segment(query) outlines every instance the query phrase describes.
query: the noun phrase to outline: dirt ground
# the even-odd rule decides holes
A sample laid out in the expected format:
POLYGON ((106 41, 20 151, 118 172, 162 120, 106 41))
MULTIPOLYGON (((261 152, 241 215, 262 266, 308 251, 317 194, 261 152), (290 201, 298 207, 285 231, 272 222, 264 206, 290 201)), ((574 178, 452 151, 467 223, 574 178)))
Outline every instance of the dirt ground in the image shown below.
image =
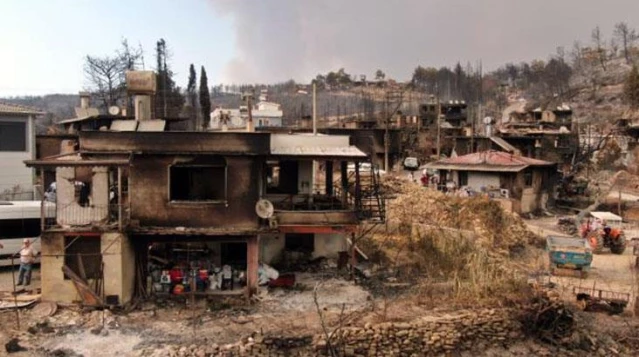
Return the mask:
MULTIPOLYGON (((623 255, 612 254, 608 251, 605 251, 601 254, 594 255, 590 272, 586 278, 554 276, 549 279, 558 284, 564 296, 573 296, 573 288, 577 287, 599 289, 630 294, 630 302, 627 311, 632 311, 635 299, 638 295, 639 270, 635 269, 635 262, 636 258, 633 254, 633 250, 629 242, 628 246, 623 255)), ((525 221, 530 230, 542 236, 553 235, 567 236, 556 226, 557 218, 553 217, 545 217, 537 219, 525 221)), ((625 229, 627 238, 638 236, 639 227, 627 226, 625 229)), ((549 264, 545 255, 541 263, 545 268, 549 264)))
MULTIPOLYGON (((143 304, 140 309, 126 314, 106 311, 81 312, 78 307, 61 307, 53 317, 37 316, 33 309, 19 309, 21 327, 17 328, 15 311, 0 311, 0 355, 4 354, 4 344, 12 337, 17 337, 20 345, 29 350, 10 354, 17 357, 48 356, 169 356, 174 346, 231 344, 247 338, 257 331, 290 336, 306 336, 322 334, 322 319, 327 326, 334 326, 339 319, 347 324, 359 326, 369 323, 409 320, 418 316, 446 313, 446 306, 424 307, 412 295, 400 295, 389 300, 374 296, 365 288, 343 278, 338 274, 319 274, 297 273, 298 287, 290 290, 263 290, 258 296, 259 302, 248 303, 244 300, 226 298, 210 301, 200 300, 192 307, 188 302, 167 300, 143 304), (321 315, 317 312, 316 297, 321 315)), ((584 286, 629 293, 633 302, 636 295, 636 274, 632 268, 632 250, 628 249, 624 255, 601 254, 595 256, 590 274, 586 279, 567 277, 550 277, 568 302, 574 300, 571 289, 575 286, 584 286)), ((542 355, 546 348, 531 341, 507 349, 497 348, 481 354, 495 356, 542 355)), ((562 234, 556 227, 556 217, 525 221, 532 231, 541 235, 562 234)), ((624 326, 633 319, 630 306, 622 316, 591 315, 600 326, 624 326)), ((11 269, 0 269, 0 291, 11 291, 11 269)), ((39 269, 35 269, 31 286, 40 287, 39 269)), ((543 254, 538 264, 542 268, 547 267, 547 260, 543 254)))
MULTIPOLYGON (((372 310, 372 300, 368 291, 352 282, 336 276, 327 276, 298 273, 297 278, 298 286, 292 290, 262 290, 258 297, 260 302, 248 304, 242 299, 221 298, 210 302, 198 300, 192 308, 188 302, 168 300, 143 305, 140 310, 126 314, 104 313, 105 328, 101 330, 103 315, 100 311, 83 313, 76 307, 61 308, 54 316, 43 318, 34 314, 30 309, 20 309, 21 329, 17 328, 15 311, 0 311, 0 357, 4 352, 4 345, 10 336, 18 336, 21 346, 27 347, 28 351, 14 353, 10 356, 50 356, 54 352, 64 356, 110 356, 117 355, 130 356, 145 355, 145 348, 149 347, 156 352, 161 346, 198 344, 214 344, 221 345, 233 343, 258 331, 300 336, 321 334, 322 329, 315 301, 316 296, 323 317, 327 324, 332 324, 346 313, 362 312, 362 316, 372 310), (26 332, 27 328, 43 323, 54 329, 55 333, 26 332)), ((0 275, 3 282, 2 289, 9 289, 11 285, 10 271, 2 271, 0 275)), ((349 315, 351 323, 358 320, 349 315)))
MULTIPOLYGON (((7 267, 0 267, 0 291, 13 291, 13 273, 15 273, 15 279, 17 284, 18 274, 18 267, 16 266, 15 268, 7 267)), ((40 272, 40 266, 34 266, 32 273, 31 284, 27 287, 30 289, 39 289, 41 285, 40 272)))

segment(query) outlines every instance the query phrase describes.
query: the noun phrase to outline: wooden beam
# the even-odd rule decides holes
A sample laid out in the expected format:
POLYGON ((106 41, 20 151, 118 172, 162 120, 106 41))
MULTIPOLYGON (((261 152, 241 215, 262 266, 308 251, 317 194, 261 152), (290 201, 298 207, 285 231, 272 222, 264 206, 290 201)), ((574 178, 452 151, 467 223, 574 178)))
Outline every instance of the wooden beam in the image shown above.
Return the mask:
POLYGON ((100 306, 104 305, 103 301, 89 286, 86 281, 81 278, 67 266, 65 264, 62 268, 63 273, 69 277, 72 281, 76 289, 82 300, 84 305, 89 306, 100 306))
POLYGON ((258 284, 258 272, 259 250, 259 240, 258 236, 252 236, 247 239, 247 290, 249 297, 257 292, 258 284))

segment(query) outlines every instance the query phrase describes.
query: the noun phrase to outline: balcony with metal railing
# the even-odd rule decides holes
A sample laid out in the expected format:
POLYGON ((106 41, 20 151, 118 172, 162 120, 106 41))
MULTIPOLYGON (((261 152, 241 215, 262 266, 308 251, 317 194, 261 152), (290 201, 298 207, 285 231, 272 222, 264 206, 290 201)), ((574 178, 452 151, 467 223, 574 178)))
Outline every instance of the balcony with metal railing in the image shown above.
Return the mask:
POLYGON ((122 230, 130 223, 130 211, 128 205, 115 203, 109 204, 91 204, 81 205, 76 202, 61 204, 54 204, 47 201, 43 201, 43 205, 42 226, 44 231, 91 230, 107 231, 110 230, 122 230))

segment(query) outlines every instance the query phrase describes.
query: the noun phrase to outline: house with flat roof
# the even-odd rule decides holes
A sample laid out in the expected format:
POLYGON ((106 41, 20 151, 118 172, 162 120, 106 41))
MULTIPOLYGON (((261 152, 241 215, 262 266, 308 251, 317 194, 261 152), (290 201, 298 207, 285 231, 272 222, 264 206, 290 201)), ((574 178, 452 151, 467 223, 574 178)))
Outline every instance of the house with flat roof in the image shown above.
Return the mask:
POLYGON ((71 272, 79 276, 90 286, 97 280, 102 280, 103 294, 122 303, 151 294, 170 294, 185 288, 184 279, 195 271, 199 278, 190 289, 197 289, 197 294, 253 294, 258 288, 258 271, 261 264, 273 264, 284 259, 337 258, 351 249, 348 240, 362 221, 384 222, 384 206, 374 174, 358 164, 369 160, 368 155, 349 143, 349 137, 344 135, 278 134, 254 132, 150 132, 105 130, 78 132, 78 147, 63 154, 26 162, 27 166, 55 173, 57 189, 56 204, 42 221, 42 299, 71 303, 79 298, 71 272), (219 270, 229 271, 230 286, 215 287, 219 270), (172 278, 161 278, 166 271, 172 271, 172 278), (153 282, 153 291, 145 283, 149 277, 153 282), (205 275, 209 285, 201 286, 205 275))
POLYGON ((45 113, 35 109, 13 104, 0 103, 0 200, 32 200, 35 196, 34 185, 35 181, 33 169, 25 167, 23 161, 35 159, 36 152, 35 133, 35 118, 45 113))

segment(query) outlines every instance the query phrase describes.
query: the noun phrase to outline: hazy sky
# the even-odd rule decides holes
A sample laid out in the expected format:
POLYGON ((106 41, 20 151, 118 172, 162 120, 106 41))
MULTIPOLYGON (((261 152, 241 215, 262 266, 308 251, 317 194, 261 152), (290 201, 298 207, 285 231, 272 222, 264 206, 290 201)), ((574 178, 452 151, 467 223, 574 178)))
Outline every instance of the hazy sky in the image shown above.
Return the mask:
POLYGON ((485 68, 492 69, 504 63, 546 58, 559 46, 571 47, 574 40, 589 42, 591 29, 598 25, 608 38, 615 22, 624 21, 639 29, 639 0, 275 0, 112 0, 108 1, 70 0, 1 0, 0 43, 0 96, 59 92, 74 93, 84 86, 83 63, 85 54, 100 55, 113 53, 122 38, 143 46, 147 68, 154 67, 153 49, 157 39, 164 37, 173 55, 171 62, 178 84, 185 86, 189 63, 206 66, 210 83, 271 82, 293 79, 307 81, 318 73, 344 67, 348 73, 372 75, 379 67, 393 78, 408 79, 416 65, 430 66, 453 65, 458 61, 474 63, 481 59, 485 68))

